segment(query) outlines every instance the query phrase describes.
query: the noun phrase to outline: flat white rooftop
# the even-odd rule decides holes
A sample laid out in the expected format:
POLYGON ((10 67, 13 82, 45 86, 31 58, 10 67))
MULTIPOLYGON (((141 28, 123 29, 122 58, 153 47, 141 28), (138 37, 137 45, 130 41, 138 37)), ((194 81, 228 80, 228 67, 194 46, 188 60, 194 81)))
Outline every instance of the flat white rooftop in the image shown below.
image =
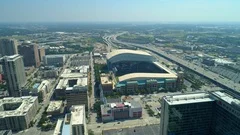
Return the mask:
POLYGON ((122 54, 129 54, 127 53, 132 54, 136 54, 141 55, 152 56, 148 53, 143 51, 138 50, 134 50, 122 49, 117 49, 119 50, 115 50, 108 54, 107 55, 107 59, 109 59, 117 55, 122 54))
POLYGON ((51 101, 48 107, 46 112, 53 112, 58 110, 62 108, 61 107, 63 103, 63 101, 59 100, 61 101, 51 101))
POLYGON ((71 124, 73 125, 77 125, 84 124, 85 114, 84 116, 85 110, 85 106, 83 105, 75 105, 77 106, 72 106, 71 117, 71 124))
POLYGON ((71 68, 65 69, 61 76, 63 78, 72 78, 83 77, 87 77, 87 75, 89 67, 88 65, 84 65, 84 66, 77 67, 75 68, 71 68))
POLYGON ((22 97, 11 97, 0 99, 0 118, 2 117, 17 116, 21 116, 26 115, 26 114, 30 108, 34 105, 34 101, 35 103, 37 99, 38 101, 38 97, 26 96, 22 97), (3 106, 7 104, 13 104, 15 103, 20 103, 20 106, 17 108, 13 110, 7 110, 5 111, 3 106))
POLYGON ((192 93, 194 94, 189 94, 173 95, 164 97, 164 100, 170 105, 174 105, 189 104, 194 103, 209 102, 216 101, 213 98, 212 99, 208 93, 192 93))
POLYGON ((84 77, 80 78, 72 78, 66 79, 68 78, 62 79, 61 78, 56 88, 57 89, 64 89, 69 87, 69 83, 68 85, 70 79, 71 80, 77 80, 76 86, 87 86, 88 85, 88 81, 87 77, 84 77))
POLYGON ((220 91, 215 91, 217 92, 213 92, 211 93, 220 99, 228 103, 228 104, 232 104, 236 105, 240 107, 240 99, 238 99, 230 95, 220 91))
POLYGON ((58 119, 55 129, 53 135, 61 135, 61 128, 63 124, 63 119, 58 119))

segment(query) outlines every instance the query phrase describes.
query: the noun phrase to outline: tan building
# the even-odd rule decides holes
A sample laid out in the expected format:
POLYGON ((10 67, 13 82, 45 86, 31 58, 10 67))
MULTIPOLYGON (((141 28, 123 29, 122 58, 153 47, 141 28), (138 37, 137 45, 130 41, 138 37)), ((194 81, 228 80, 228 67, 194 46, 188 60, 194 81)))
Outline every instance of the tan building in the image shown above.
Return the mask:
POLYGON ((45 48, 41 47, 39 49, 38 47, 39 58, 41 62, 44 62, 45 50, 45 48))
POLYGON ((113 92, 113 84, 111 80, 110 80, 108 76, 101 76, 101 86, 104 94, 109 94, 113 92))

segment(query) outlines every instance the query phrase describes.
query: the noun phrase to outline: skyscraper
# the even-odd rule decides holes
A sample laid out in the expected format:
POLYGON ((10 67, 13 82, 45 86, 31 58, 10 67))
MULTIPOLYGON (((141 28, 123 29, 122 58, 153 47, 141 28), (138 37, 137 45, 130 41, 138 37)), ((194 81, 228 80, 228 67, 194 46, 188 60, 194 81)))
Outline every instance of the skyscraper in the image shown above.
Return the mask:
POLYGON ((8 91, 10 96, 16 97, 17 96, 21 96, 21 89, 26 83, 26 77, 24 69, 23 61, 22 56, 15 54, 17 55, 8 56, 4 56, 4 57, 0 59, 0 64, 2 65, 5 78, 6 78, 8 91))
POLYGON ((217 91, 213 92, 207 92, 186 94, 182 94, 174 95, 163 97, 161 105, 161 114, 160 131, 160 135, 240 135, 240 95, 232 95, 223 91, 217 91))
POLYGON ((9 56, 12 55, 17 54, 17 45, 15 40, 7 39, 0 39, 0 56, 5 56, 5 55, 9 56))
POLYGON ((19 54, 23 56, 24 66, 26 67, 33 66, 38 67, 40 66, 40 62, 38 50, 38 46, 35 44, 23 44, 19 46, 18 47, 19 54))

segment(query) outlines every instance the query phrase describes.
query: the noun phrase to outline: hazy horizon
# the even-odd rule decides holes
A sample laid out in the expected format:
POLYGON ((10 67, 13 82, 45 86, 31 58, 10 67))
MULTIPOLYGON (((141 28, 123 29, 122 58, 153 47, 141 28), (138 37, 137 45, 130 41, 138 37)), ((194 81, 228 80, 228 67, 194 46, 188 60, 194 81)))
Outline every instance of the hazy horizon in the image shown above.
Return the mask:
POLYGON ((240 1, 232 0, 160 0, 118 0, 120 1, 112 0, 50 0, 7 0, 5 1, 0 1, 0 23, 25 23, 38 22, 49 23, 53 22, 72 23, 138 23, 240 23, 240 7, 239 9, 240 1))

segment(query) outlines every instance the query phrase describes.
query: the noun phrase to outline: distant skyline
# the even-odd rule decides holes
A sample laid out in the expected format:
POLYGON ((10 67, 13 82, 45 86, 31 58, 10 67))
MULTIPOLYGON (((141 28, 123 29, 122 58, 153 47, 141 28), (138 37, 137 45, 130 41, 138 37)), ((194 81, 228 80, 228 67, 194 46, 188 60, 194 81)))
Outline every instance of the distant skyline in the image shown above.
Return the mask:
POLYGON ((238 0, 0 0, 0 22, 240 22, 240 7, 239 9, 240 1, 238 0))

